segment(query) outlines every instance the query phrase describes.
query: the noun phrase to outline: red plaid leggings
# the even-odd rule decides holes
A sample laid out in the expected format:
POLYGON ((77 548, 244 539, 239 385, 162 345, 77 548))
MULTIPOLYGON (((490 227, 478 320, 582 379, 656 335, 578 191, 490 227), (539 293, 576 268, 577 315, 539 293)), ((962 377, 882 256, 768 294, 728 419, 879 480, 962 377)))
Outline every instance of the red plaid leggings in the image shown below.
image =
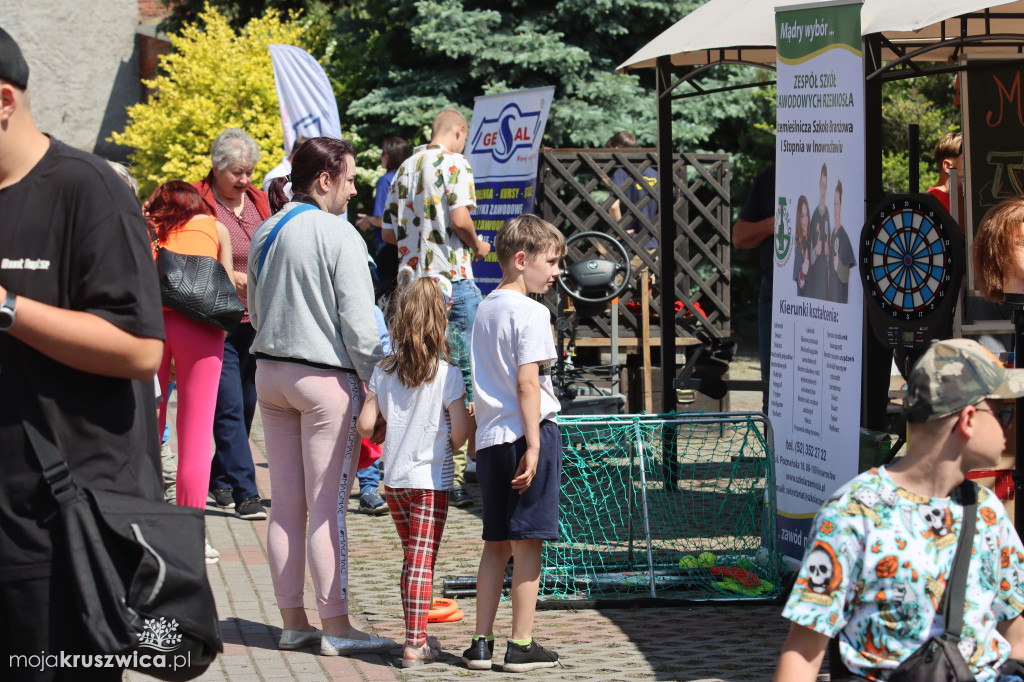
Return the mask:
POLYGON ((432 587, 434 567, 448 511, 449 492, 423 489, 392 488, 385 486, 385 495, 402 544, 404 555, 401 583, 401 593, 406 626, 406 645, 412 647, 422 646, 426 640, 426 630, 429 610, 432 604, 432 587))

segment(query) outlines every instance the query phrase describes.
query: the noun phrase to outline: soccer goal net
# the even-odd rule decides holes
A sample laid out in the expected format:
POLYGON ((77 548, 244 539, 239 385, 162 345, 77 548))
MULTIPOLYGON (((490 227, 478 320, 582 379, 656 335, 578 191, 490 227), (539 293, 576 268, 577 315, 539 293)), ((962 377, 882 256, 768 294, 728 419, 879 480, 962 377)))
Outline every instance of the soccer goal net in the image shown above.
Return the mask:
POLYGON ((770 427, 763 415, 754 413, 696 413, 692 415, 630 415, 559 418, 565 451, 560 506, 560 540, 545 543, 541 585, 541 598, 565 600, 655 598, 695 600, 776 599, 782 590, 782 565, 776 548, 774 488, 770 427))

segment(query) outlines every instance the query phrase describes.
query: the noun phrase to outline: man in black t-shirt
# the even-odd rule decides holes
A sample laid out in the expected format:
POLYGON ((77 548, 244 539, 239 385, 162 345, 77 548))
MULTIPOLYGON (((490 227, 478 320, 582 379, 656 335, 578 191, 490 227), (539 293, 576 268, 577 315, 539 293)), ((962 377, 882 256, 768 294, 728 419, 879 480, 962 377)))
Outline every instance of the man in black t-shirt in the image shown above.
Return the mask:
POLYGON ((827 190, 827 165, 823 163, 819 180, 819 203, 815 208, 810 220, 810 235, 811 241, 810 268, 804 296, 826 300, 829 291, 831 276, 831 256, 830 239, 832 232, 829 214, 826 204, 827 190))
MULTIPOLYGON (((648 221, 654 225, 656 231, 658 226, 656 221, 659 205, 657 199, 658 171, 653 165, 642 171, 639 181, 634 178, 633 174, 623 168, 615 169, 610 178, 612 185, 622 189, 628 201, 637 206, 642 206, 641 211, 648 221), (647 202, 643 203, 646 196, 647 202)), ((605 146, 609 148, 635 148, 637 144, 635 136, 631 133, 624 131, 616 134, 607 141, 605 146)), ((619 200, 615 200, 609 208, 609 215, 616 221, 621 220, 622 208, 619 200)), ((636 236, 642 232, 643 226, 638 218, 634 218, 626 227, 626 231, 636 236)), ((657 237, 650 236, 642 246, 646 249, 656 249, 658 245, 657 237)))
MULTIPOLYGON (((0 661, 7 666, 11 655, 90 653, 62 547, 62 529, 56 507, 22 425, 22 415, 40 411, 76 482, 83 487, 128 492, 158 500, 162 498, 155 416, 153 378, 162 354, 163 327, 158 284, 144 221, 136 199, 102 159, 73 149, 39 131, 32 120, 27 89, 29 69, 15 41, 0 28, 0 378, 0 661)), ((119 669, 30 671, 11 668, 13 676, 31 675, 32 679, 120 679, 119 669)))
POLYGON ((856 259, 851 242, 847 233, 841 222, 841 213, 843 186, 840 180, 835 187, 832 217, 836 225, 830 240, 831 258, 829 266, 830 282, 827 300, 843 304, 848 303, 849 282, 851 270, 856 271, 856 259))
POLYGON ((773 280, 774 269, 773 246, 775 207, 775 164, 764 169, 756 178, 738 219, 733 228, 733 243, 736 248, 758 248, 762 278, 760 287, 758 309, 758 339, 763 401, 762 411, 768 415, 768 397, 767 388, 770 374, 773 280))

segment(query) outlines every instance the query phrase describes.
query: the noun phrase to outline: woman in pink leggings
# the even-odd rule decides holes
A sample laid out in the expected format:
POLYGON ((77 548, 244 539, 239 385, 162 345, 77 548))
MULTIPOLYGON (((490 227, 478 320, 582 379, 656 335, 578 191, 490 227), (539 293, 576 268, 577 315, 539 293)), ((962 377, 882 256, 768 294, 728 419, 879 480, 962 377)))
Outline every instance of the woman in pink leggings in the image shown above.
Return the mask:
MULTIPOLYGON (((191 320, 165 307, 163 311, 166 340, 158 376, 162 395, 167 395, 170 367, 173 358, 178 389, 177 431, 178 441, 178 463, 176 481, 176 503, 202 509, 206 506, 210 472, 212 428, 223 354, 224 332, 217 327, 191 320)), ((176 253, 215 257, 231 272, 231 239, 224 225, 216 221, 211 210, 194 187, 182 181, 170 181, 157 188, 146 203, 147 219, 160 245, 176 253)), ((159 413, 159 433, 163 432, 166 421, 167 401, 162 401, 159 413)))
POLYGON ((294 197, 284 205, 282 177, 274 180, 268 189, 273 209, 281 208, 255 231, 251 240, 248 268, 248 309, 256 334, 251 351, 257 360, 256 389, 264 427, 273 502, 268 527, 268 555, 274 588, 283 623, 279 649, 297 649, 319 643, 321 655, 365 653, 395 647, 395 642, 354 629, 348 615, 347 534, 345 519, 348 496, 357 464, 360 441, 354 426, 362 401, 362 382, 369 378, 382 353, 373 309, 374 299, 365 243, 352 225, 340 217, 354 192, 355 160, 350 143, 324 137, 306 141, 294 155, 291 179, 294 197), (311 627, 302 602, 307 557, 323 631, 311 627))

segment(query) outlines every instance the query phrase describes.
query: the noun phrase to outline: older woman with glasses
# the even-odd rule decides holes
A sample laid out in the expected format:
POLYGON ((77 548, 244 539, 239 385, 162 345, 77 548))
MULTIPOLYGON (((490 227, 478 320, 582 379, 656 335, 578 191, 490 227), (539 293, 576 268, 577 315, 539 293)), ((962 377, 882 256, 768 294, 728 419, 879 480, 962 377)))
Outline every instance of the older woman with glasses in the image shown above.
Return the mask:
MULTIPOLYGON (((256 404, 255 375, 256 363, 249 351, 255 335, 247 313, 238 328, 226 337, 217 400, 214 427, 216 450, 211 470, 210 489, 217 506, 224 509, 233 509, 241 519, 256 520, 268 518, 255 484, 255 470, 248 441, 256 404)), ((228 128, 213 143, 211 155, 212 165, 210 173, 195 186, 214 212, 217 220, 227 227, 232 246, 233 276, 240 299, 245 303, 247 299, 247 259, 253 232, 270 214, 267 194, 252 185, 253 170, 261 155, 256 142, 240 128, 228 128)))

